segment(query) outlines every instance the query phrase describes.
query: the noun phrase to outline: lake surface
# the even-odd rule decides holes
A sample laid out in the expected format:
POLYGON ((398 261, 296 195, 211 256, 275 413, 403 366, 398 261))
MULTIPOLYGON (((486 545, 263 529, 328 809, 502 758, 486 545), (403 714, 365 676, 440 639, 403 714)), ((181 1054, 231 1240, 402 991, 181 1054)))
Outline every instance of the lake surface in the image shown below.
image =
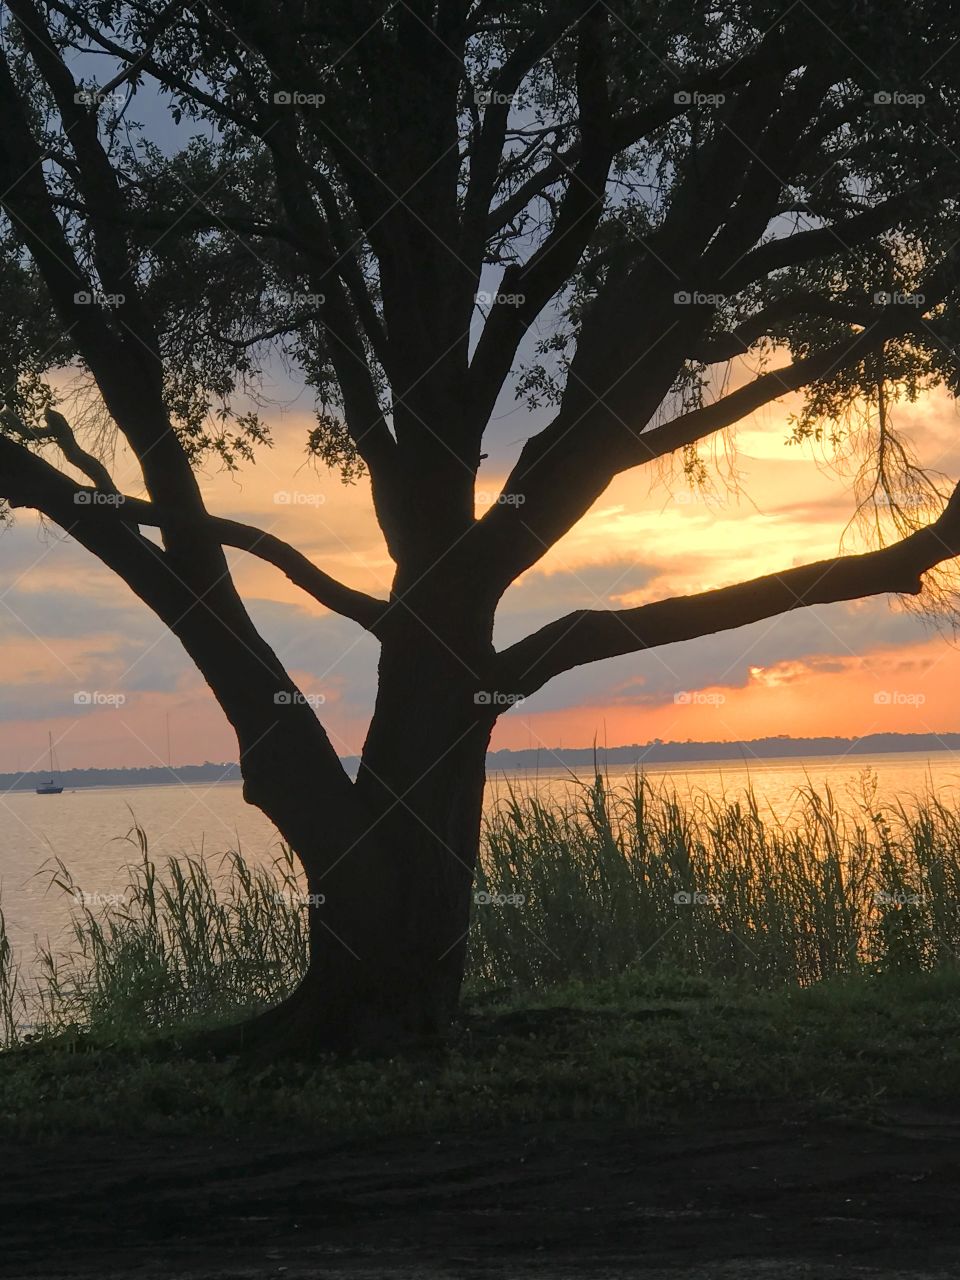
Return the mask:
MULTIPOLYGON (((62 859, 86 894, 115 895, 125 888, 124 864, 140 859, 138 846, 125 840, 135 821, 147 832, 151 856, 157 860, 182 854, 201 854, 214 858, 238 846, 250 860, 271 861, 279 849, 276 829, 256 810, 245 804, 238 782, 202 786, 83 789, 52 797, 23 792, 0 794, 3 820, 0 837, 0 897, 11 942, 24 959, 33 953, 34 939, 57 938, 68 919, 68 901, 58 889, 48 887, 53 860, 62 859)), ((799 805, 799 788, 831 786, 839 808, 853 814, 863 798, 864 780, 875 780, 880 803, 935 790, 946 802, 960 805, 960 753, 940 752, 759 761, 650 766, 644 771, 653 782, 663 782, 683 796, 735 797, 750 785, 770 815, 786 822, 799 805)), ((547 770, 510 775, 509 784, 553 795, 568 794, 591 780, 591 770, 547 770)), ((488 805, 504 792, 507 781, 503 774, 488 781, 488 805)), ((633 768, 612 768, 606 771, 611 784, 628 781, 633 768)))

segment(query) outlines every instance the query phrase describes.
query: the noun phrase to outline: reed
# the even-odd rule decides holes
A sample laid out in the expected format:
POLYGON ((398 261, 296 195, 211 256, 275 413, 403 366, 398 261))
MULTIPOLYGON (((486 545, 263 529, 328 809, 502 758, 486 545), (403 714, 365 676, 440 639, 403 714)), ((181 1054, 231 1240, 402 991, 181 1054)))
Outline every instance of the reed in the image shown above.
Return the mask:
POLYGON ((638 774, 627 785, 613 786, 600 775, 588 786, 571 785, 562 799, 510 784, 487 815, 479 888, 498 901, 477 905, 471 952, 471 982, 478 985, 534 987, 613 974, 631 967, 663 967, 693 975, 745 980, 758 987, 784 983, 807 985, 844 974, 898 971, 920 972, 956 963, 960 939, 960 814, 931 795, 881 803, 868 785, 854 812, 842 811, 830 789, 800 788, 789 821, 762 812, 751 789, 723 799, 701 792, 681 801, 676 792, 638 774))
MULTIPOLYGON (((466 991, 529 991, 636 970, 729 980, 760 988, 811 984, 846 975, 926 972, 954 967, 960 950, 960 813, 932 795, 882 802, 868 786, 855 812, 841 811, 830 789, 801 788, 788 821, 763 812, 750 789, 719 800, 704 793, 685 798, 639 774, 617 786, 603 777, 548 795, 533 785, 501 785, 485 816, 466 991)), ((145 831, 135 826, 128 837, 135 851, 116 901, 91 903, 62 861, 49 867, 51 883, 69 898, 71 925, 66 943, 38 947, 28 981, 10 946, 0 912, 0 1044, 79 1026, 114 1036, 231 1015, 279 1000, 294 987, 308 955, 302 883, 290 850, 283 849, 269 867, 249 862, 238 849, 218 859, 187 857, 154 863, 145 831)))
POLYGON ((269 866, 249 863, 238 849, 215 860, 196 856, 166 859, 160 866, 150 857, 147 833, 136 825, 126 837, 138 854, 123 869, 124 889, 99 898, 86 892, 59 858, 48 867, 51 886, 67 896, 70 922, 66 938, 57 945, 38 945, 29 982, 13 957, 0 913, 0 1044, 12 1044, 25 1035, 53 1034, 72 1027, 93 1028, 108 1035, 216 1018, 276 1002, 293 989, 306 963, 307 935, 299 899, 303 892, 292 853, 284 846, 269 866))

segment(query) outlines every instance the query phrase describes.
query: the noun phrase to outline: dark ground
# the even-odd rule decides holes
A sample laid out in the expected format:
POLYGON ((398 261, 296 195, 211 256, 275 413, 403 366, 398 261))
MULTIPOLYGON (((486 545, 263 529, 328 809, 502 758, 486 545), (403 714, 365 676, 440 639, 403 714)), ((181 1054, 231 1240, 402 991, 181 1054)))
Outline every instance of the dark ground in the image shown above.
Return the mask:
POLYGON ((47 1144, 0 1142, 0 1277, 207 1280, 245 1277, 407 1278, 603 1278, 780 1280, 953 1279, 960 1275, 960 1117, 903 1111, 881 1123, 736 1124, 729 1113, 705 1125, 680 1124, 665 1132, 545 1124, 452 1137, 337 1143, 297 1138, 83 1138, 47 1144))

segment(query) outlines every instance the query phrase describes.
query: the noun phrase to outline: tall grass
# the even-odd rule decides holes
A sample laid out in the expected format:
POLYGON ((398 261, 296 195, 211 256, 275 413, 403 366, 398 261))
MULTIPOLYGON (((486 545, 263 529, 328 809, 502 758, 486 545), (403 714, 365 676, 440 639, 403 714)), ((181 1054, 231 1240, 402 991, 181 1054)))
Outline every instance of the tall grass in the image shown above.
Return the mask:
POLYGON ((955 963, 960 952, 960 814, 931 795, 880 805, 868 789, 854 814, 841 811, 830 789, 801 788, 789 823, 762 812, 752 789, 721 801, 703 792, 681 802, 676 793, 639 775, 626 786, 613 787, 599 775, 592 785, 570 789, 561 802, 510 785, 487 819, 470 977, 477 984, 532 987, 611 974, 632 966, 662 966, 698 975, 746 979, 755 985, 803 984, 853 972, 922 971, 955 963))
MULTIPOLYGON (((922 972, 955 965, 960 951, 960 813, 931 795, 882 804, 868 790, 855 813, 841 812, 830 789, 802 788, 789 822, 762 813, 751 790, 720 801, 704 793, 681 801, 675 792, 640 775, 624 786, 600 778, 551 797, 531 787, 507 786, 486 813, 469 958, 468 990, 533 989, 564 981, 608 976, 632 967, 742 980, 754 985, 811 984, 830 976, 867 972, 922 972)), ((151 859, 146 834, 138 827, 131 834, 137 856, 126 869, 127 885, 115 902, 90 902, 62 862, 51 867, 52 884, 69 897, 71 923, 67 942, 39 947, 28 981, 10 949, 0 912, 0 1044, 77 1025, 110 1033, 218 1017, 270 1003, 292 990, 307 959, 302 884, 290 851, 282 851, 272 866, 253 865, 235 850, 215 865, 202 858, 171 859, 159 866, 151 859)))
POLYGON ((306 917, 299 904, 304 892, 292 853, 284 846, 269 867, 249 863, 238 850, 226 853, 215 863, 200 857, 168 858, 160 866, 150 858, 147 833, 136 825, 128 836, 139 856, 124 867, 125 888, 109 895, 87 894, 59 858, 48 871, 51 886, 66 895, 70 920, 65 941, 37 946, 29 981, 14 958, 0 912, 0 1045, 14 1043, 25 1034, 53 1033, 72 1027, 92 1027, 107 1033, 180 1024, 199 1018, 212 1019, 277 1002, 294 988, 307 962, 306 917))

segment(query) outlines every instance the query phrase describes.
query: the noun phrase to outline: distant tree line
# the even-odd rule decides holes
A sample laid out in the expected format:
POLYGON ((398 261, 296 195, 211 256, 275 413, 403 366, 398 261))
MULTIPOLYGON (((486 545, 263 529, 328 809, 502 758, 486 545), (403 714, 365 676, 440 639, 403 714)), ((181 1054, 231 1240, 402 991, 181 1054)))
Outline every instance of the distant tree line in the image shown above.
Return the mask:
MULTIPOLYGON (((839 737, 796 738, 783 735, 739 741, 656 741, 613 747, 503 749, 486 754, 487 774, 520 770, 537 770, 547 773, 558 767, 582 768, 596 763, 598 767, 680 762, 747 761, 841 755, 858 756, 882 754, 960 751, 960 733, 924 734, 878 733, 855 738, 839 737)), ((105 768, 70 769, 58 775, 66 789, 94 787, 214 784, 243 781, 238 763, 207 763, 175 767, 105 768)), ((34 772, 0 774, 0 791, 32 790, 47 775, 34 772)), ((348 773, 355 774, 359 764, 359 757, 344 757, 341 762, 348 773)))

